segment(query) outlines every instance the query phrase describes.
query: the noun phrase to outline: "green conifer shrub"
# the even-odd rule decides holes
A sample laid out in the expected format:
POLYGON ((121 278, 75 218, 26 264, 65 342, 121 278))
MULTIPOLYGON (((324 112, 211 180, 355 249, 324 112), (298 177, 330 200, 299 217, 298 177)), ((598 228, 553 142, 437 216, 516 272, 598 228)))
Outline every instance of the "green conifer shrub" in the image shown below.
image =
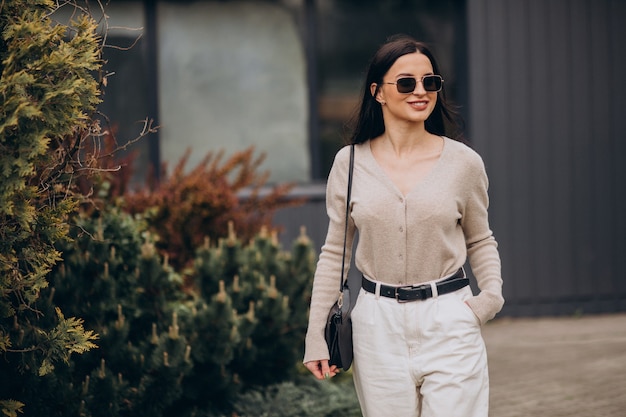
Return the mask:
MULTIPOLYGON (((95 32, 96 23, 87 16, 79 13, 71 26, 54 24, 49 16, 56 6, 54 2, 47 0, 5 0, 0 3, 0 71, 0 353, 2 357, 2 385, 13 384, 10 375, 18 374, 32 380, 23 390, 37 389, 38 377, 51 374, 57 363, 68 362, 72 353, 82 353, 94 347, 95 334, 84 330, 81 320, 71 317, 66 318, 62 310, 36 305, 48 284, 46 276, 62 255, 54 246, 67 237, 68 216, 76 207, 79 198, 73 194, 73 183, 79 172, 89 167, 92 161, 81 153, 84 140, 99 130, 92 116, 99 101, 99 83, 94 77, 101 65, 100 41, 95 32)), ((23 402, 5 395, 3 389, 0 393, 0 411, 6 415, 14 415, 22 410, 23 402)))
POLYGON ((282 250, 274 233, 263 230, 246 244, 238 238, 231 222, 228 236, 210 244, 209 238, 197 251, 194 264, 183 272, 190 277, 185 284, 181 276, 157 250, 146 222, 115 207, 108 207, 102 210, 83 212, 70 232, 72 240, 58 246, 65 256, 49 276, 50 287, 44 290, 36 308, 47 311, 60 307, 66 314, 83 317, 85 327, 99 334, 98 349, 71 358, 68 367, 57 367, 54 372, 40 379, 8 370, 9 383, 1 389, 26 403, 29 415, 64 416, 158 416, 229 415, 241 393, 290 380, 298 376, 302 352, 315 251, 304 232, 289 252, 282 250))

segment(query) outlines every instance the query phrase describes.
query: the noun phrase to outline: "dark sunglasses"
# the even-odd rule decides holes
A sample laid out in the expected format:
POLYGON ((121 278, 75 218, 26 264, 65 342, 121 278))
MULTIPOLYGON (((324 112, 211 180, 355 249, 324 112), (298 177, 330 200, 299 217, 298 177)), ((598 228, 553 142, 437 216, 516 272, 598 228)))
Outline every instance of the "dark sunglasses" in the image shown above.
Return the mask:
POLYGON ((389 84, 396 85, 398 92, 404 94, 410 94, 414 92, 417 84, 417 82, 421 82, 423 86, 425 91, 430 92, 437 92, 441 90, 444 81, 440 75, 426 75, 420 78, 419 80, 413 77, 400 78, 395 82, 387 82, 382 84, 389 84))

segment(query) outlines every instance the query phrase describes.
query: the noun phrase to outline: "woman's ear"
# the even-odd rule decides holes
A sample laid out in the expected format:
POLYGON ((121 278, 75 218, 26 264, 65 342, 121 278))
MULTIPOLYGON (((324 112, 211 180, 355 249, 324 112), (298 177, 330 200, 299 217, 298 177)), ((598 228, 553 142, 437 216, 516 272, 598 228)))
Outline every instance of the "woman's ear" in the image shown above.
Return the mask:
POLYGON ((380 89, 378 88, 378 84, 374 83, 373 82, 370 86, 370 92, 371 94, 375 99, 377 101, 382 105, 386 105, 384 104, 386 103, 382 97, 382 95, 380 89))
POLYGON ((372 83, 370 86, 370 93, 374 98, 376 94, 378 86, 377 83, 372 83))

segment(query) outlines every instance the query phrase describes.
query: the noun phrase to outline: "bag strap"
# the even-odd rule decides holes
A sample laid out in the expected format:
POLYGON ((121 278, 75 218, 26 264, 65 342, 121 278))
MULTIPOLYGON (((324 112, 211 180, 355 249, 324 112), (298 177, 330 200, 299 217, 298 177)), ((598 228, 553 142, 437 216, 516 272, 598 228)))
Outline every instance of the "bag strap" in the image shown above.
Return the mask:
POLYGON ((344 279, 345 271, 345 265, 346 251, 347 241, 348 221, 350 210, 351 192, 352 186, 352 182, 354 163, 354 144, 351 144, 350 155, 349 169, 348 180, 345 217, 344 236, 343 251, 341 271, 340 292, 343 293, 343 289, 346 279, 344 279))

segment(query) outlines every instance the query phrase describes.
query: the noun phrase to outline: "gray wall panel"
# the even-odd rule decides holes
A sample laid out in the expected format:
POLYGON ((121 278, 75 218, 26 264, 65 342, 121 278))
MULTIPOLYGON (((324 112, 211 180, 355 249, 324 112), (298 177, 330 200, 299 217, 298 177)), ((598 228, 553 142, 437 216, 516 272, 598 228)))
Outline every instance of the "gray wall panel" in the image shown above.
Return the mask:
MULTIPOLYGON (((528 11, 525 2, 506 3, 505 23, 507 34, 506 56, 504 62, 507 68, 504 72, 509 89, 503 99, 506 103, 508 125, 503 127, 496 135, 495 140, 508 144, 510 150, 506 168, 509 172, 507 188, 508 211, 507 222, 512 232, 511 251, 515 253, 528 252, 535 236, 528 224, 510 219, 528 218, 531 207, 531 199, 516 200, 515 195, 527 192, 531 187, 533 169, 529 165, 530 157, 535 147, 528 139, 528 122, 530 115, 532 97, 529 88, 530 79, 527 67, 530 57, 530 46, 528 41, 527 18, 528 11), (508 138, 503 135, 504 131, 509 131, 508 138)), ((536 263, 520 257, 514 257, 510 266, 522 279, 516 289, 516 296, 533 297, 537 283, 538 277, 535 267, 536 263)))
POLYGON ((557 237, 552 231, 553 221, 547 214, 555 209, 551 188, 545 186, 548 178, 552 177, 551 172, 554 166, 553 159, 553 149, 545 139, 549 134, 546 130, 551 122, 550 116, 543 106, 538 105, 541 95, 550 88, 551 80, 547 65, 550 54, 548 48, 536 46, 545 44, 549 36, 549 20, 547 14, 541 12, 545 6, 539 2, 523 2, 526 6, 528 15, 533 16, 526 24, 528 41, 529 59, 527 64, 525 80, 531 99, 526 105, 529 109, 526 142, 532 151, 527 163, 529 176, 532 180, 530 184, 530 189, 535 190, 535 198, 524 198, 532 206, 526 219, 532 237, 530 243, 534 250, 528 251, 529 255, 534 252, 534 259, 527 258, 527 262, 534 265, 534 280, 537 294, 551 294, 554 286, 553 280, 547 278, 557 276, 557 267, 554 261, 557 243, 557 237))
MULTIPOLYGON (((612 231, 611 236, 611 258, 623 260, 626 253, 626 167, 624 160, 626 156, 625 124, 626 98, 626 48, 625 20, 626 12, 626 2, 622 0, 612 0, 609 7, 609 35, 612 53, 611 57, 613 65, 607 69, 610 76, 610 87, 619 93, 612 94, 606 99, 610 102, 611 120, 610 125, 611 137, 611 166, 615 171, 611 178, 611 194, 613 198, 612 204, 615 209, 611 216, 612 231)), ((618 292, 626 293, 626 278, 623 265, 619 263, 613 268, 613 284, 618 292)), ((600 79, 604 78, 600 72, 600 79)), ((601 73, 602 68, 598 68, 601 73)))
MULTIPOLYGON (((605 242, 610 242, 611 231, 613 227, 615 207, 612 192, 612 178, 617 167, 610 165, 612 143, 614 139, 610 121, 611 111, 609 98, 613 93, 613 85, 615 74, 611 69, 615 66, 611 63, 615 45, 611 37, 610 25, 605 23, 610 20, 609 2, 591 2, 590 16, 592 23, 591 30, 592 50, 592 62, 612 64, 603 66, 607 76, 598 78, 599 82, 590 81, 596 74, 604 72, 599 68, 592 66, 585 84, 590 86, 593 99, 592 128, 593 135, 591 147, 592 151, 593 183, 592 201, 603 202, 599 204, 593 204, 594 212, 593 218, 598 219, 593 232, 594 252, 594 268, 599 276, 612 276, 618 273, 617 265, 611 262, 611 251, 605 242), (600 81, 605 78, 604 82, 600 81)), ((601 295, 610 295, 613 290, 612 280, 599 280, 597 289, 601 295)))
POLYGON ((324 243, 328 227, 328 220, 325 203, 325 185, 315 184, 297 187, 291 193, 293 197, 302 198, 307 199, 304 204, 293 207, 284 208, 277 211, 274 216, 273 223, 279 228, 279 241, 284 249, 290 249, 300 234, 301 227, 305 227, 307 236, 312 240, 314 246, 318 251, 324 243))
MULTIPOLYGON (((551 116, 548 125, 544 127, 549 135, 540 135, 537 139, 543 144, 551 148, 552 166, 550 171, 543 173, 546 183, 540 186, 549 187, 552 193, 553 210, 543 213, 552 219, 553 227, 550 232, 554 234, 555 246, 554 262, 556 267, 553 275, 544 277, 553 283, 551 294, 542 294, 541 297, 558 296, 575 296, 574 281, 576 277, 576 269, 572 262, 578 239, 572 234, 575 230, 572 209, 573 187, 570 161, 574 158, 572 142, 572 121, 569 114, 573 97, 569 85, 572 69, 568 62, 570 33, 568 19, 568 11, 564 0, 544 2, 547 9, 538 13, 548 13, 548 37, 545 42, 535 45, 539 48, 548 47, 549 54, 547 63, 550 79, 548 87, 544 92, 537 95, 538 100, 532 104, 540 106, 551 116)), ((534 198, 533 190, 528 190, 527 198, 534 198)), ((532 252, 527 255, 533 256, 532 252)))
POLYGON ((501 248, 507 303, 504 313, 517 315, 566 314, 576 311, 603 312, 624 308, 626 297, 625 277, 621 267, 626 242, 624 180, 626 176, 624 165, 626 135, 623 126, 626 92, 625 77, 626 2, 615 0, 499 0, 467 0, 470 77, 470 138, 485 161, 490 178, 491 223, 501 248))

